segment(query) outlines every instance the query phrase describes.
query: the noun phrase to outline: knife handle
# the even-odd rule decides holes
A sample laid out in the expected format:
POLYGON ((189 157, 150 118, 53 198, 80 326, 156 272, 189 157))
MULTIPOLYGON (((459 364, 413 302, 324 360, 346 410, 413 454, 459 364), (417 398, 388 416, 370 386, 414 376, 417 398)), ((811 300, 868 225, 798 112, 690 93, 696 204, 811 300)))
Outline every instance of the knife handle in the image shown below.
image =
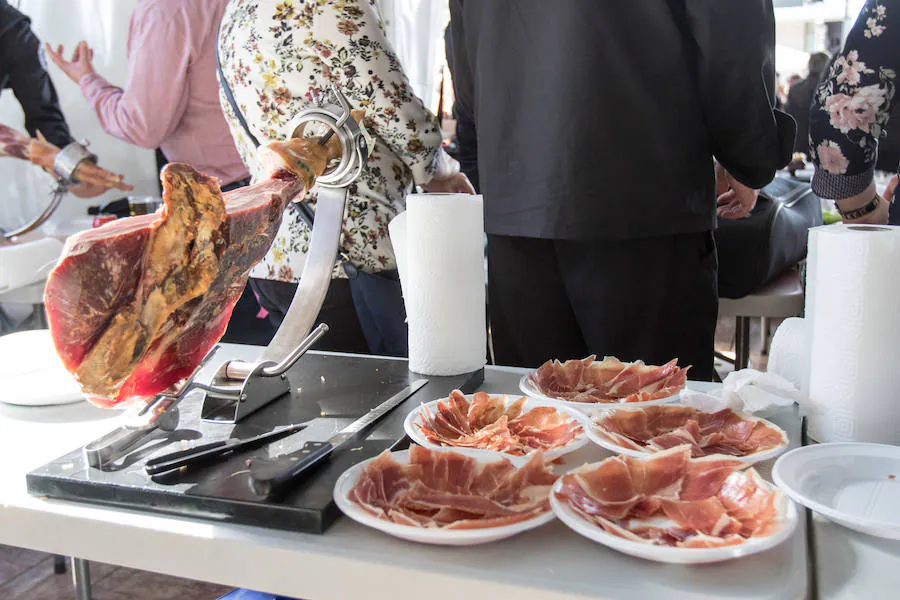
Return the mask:
POLYGON ((285 469, 276 472, 266 471, 251 474, 251 484, 254 491, 259 495, 271 498, 279 496, 293 484, 298 477, 324 460, 333 452, 334 446, 328 442, 311 442, 305 443, 299 453, 301 457, 297 462, 285 469))
POLYGON ((150 460, 145 463, 145 469, 148 475, 155 475, 165 471, 173 470, 191 462, 191 460, 199 454, 213 450, 221 449, 229 443, 226 441, 218 441, 196 446, 180 451, 172 452, 150 460))

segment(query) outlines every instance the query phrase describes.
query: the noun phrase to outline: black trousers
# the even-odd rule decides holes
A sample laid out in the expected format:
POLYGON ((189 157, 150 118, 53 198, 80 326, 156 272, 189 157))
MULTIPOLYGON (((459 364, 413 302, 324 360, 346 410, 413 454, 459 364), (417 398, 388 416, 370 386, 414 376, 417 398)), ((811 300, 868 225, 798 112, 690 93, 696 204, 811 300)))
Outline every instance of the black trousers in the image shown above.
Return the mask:
POLYGON ((712 380, 713 373, 714 336, 718 310, 716 249, 712 231, 623 241, 572 241, 488 235, 489 316, 496 363, 533 368, 552 358, 564 360, 593 354, 615 356, 626 361, 640 360, 657 365, 678 357, 680 366, 693 365, 688 377, 699 380, 712 380))
MULTIPOLYGON (((369 347, 360 324, 353 301, 348 280, 335 278, 331 282, 317 321, 328 324, 329 330, 313 347, 313 349, 364 354, 369 354, 369 347)), ((249 284, 259 297, 260 304, 269 312, 268 318, 273 335, 283 320, 293 298, 297 284, 284 282, 250 278, 249 284)))

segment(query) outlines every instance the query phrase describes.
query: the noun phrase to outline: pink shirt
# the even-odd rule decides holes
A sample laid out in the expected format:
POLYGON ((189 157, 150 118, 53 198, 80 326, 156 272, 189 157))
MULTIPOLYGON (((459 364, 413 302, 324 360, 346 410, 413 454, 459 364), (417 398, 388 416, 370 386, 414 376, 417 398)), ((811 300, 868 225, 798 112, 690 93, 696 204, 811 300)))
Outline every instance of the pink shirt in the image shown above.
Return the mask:
POLYGON ((128 46, 128 75, 125 90, 113 85, 96 73, 83 76, 79 83, 83 93, 95 111, 104 130, 119 139, 149 149, 159 147, 170 161, 185 162, 204 173, 218 178, 222 186, 250 175, 235 148, 219 102, 215 51, 218 28, 228 0, 142 0, 131 16, 128 46))

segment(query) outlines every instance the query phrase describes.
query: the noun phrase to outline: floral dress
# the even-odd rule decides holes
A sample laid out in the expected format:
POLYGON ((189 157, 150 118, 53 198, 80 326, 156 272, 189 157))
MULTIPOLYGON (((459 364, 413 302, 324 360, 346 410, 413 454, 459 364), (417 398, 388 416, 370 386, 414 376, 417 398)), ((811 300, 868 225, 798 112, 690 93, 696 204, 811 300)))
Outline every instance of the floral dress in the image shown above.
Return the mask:
POLYGON ((885 132, 893 102, 897 70, 900 66, 900 0, 867 0, 845 43, 843 51, 835 58, 816 91, 810 113, 810 149, 816 168, 812 184, 814 192, 821 197, 838 200, 862 193, 872 181, 877 154, 878 140, 885 132))
MULTIPOLYGON (((254 136, 263 144, 285 138, 285 128, 296 113, 310 106, 317 95, 325 95, 330 83, 338 85, 353 108, 365 109, 365 126, 375 139, 365 171, 349 188, 342 235, 342 250, 355 267, 371 273, 397 268, 388 233, 388 222, 405 207, 405 198, 414 183, 428 183, 438 163, 442 134, 436 118, 414 94, 390 45, 374 4, 367 0, 232 0, 228 6, 220 28, 219 49, 224 76, 254 136)), ((299 280, 311 234, 294 205, 290 204, 269 254, 251 273, 251 277, 288 282, 299 280)), ((255 150, 223 94, 222 104, 239 152, 256 178, 262 174, 255 150)), ((313 188, 306 199, 314 211, 317 189, 313 188)), ((336 263, 334 277, 345 277, 344 270, 336 263)))

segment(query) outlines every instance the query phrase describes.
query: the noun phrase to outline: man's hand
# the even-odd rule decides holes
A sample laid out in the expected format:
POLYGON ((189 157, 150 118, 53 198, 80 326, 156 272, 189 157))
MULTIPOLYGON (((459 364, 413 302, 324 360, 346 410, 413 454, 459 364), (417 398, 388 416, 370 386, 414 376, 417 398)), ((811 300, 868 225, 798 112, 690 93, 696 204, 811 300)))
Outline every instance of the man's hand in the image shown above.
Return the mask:
POLYGON ((88 183, 79 183, 72 186, 67 190, 78 198, 92 198, 101 195, 109 189, 99 185, 88 183))
POLYGON ((739 219, 745 217, 755 206, 758 195, 758 191, 742 184, 723 169, 720 165, 716 165, 717 216, 726 219, 739 219))
POLYGON ((460 172, 444 178, 435 177, 428 183, 421 187, 428 193, 446 193, 475 194, 475 190, 467 177, 464 173, 460 172))
POLYGON ((64 49, 61 44, 54 50, 49 44, 45 44, 45 48, 52 61, 75 83, 79 84, 81 78, 85 75, 94 73, 95 71, 92 65, 93 51, 88 45, 86 41, 83 40, 78 43, 73 53, 71 60, 67 61, 63 55, 64 49))

